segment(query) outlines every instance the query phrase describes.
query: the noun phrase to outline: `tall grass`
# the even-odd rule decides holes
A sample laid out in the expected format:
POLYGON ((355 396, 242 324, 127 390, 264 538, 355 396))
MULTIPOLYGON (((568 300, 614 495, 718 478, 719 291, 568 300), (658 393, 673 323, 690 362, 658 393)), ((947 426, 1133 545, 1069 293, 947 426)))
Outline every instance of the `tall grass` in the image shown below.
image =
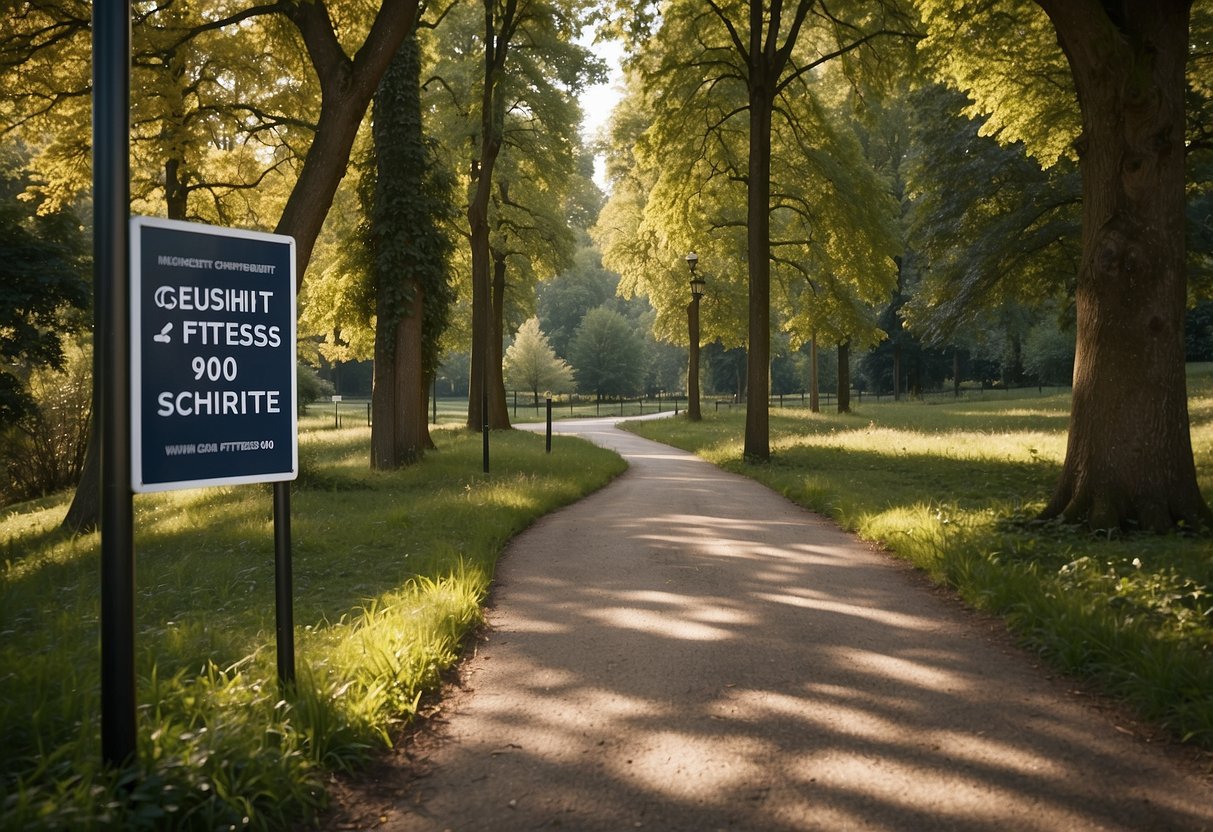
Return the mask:
POLYGON ((0 748, 0 829, 281 829, 325 806, 326 772, 357 766, 407 722, 455 659, 463 637, 476 622, 501 546, 537 517, 602 485, 623 468, 617 456, 562 436, 548 456, 541 437, 508 432, 493 435, 492 475, 481 475, 480 437, 452 431, 436 433, 440 449, 415 466, 393 473, 369 471, 366 427, 309 431, 301 436, 301 476, 293 488, 292 524, 298 681, 292 690, 280 691, 275 676, 272 500, 268 485, 140 495, 136 500, 138 763, 116 772, 100 766, 98 679, 99 537, 69 537, 56 530, 68 495, 7 508, 0 520, 0 748))
MULTIPOLYGON (((1213 546, 1208 535, 1101 535, 1034 519, 1050 497, 1064 461, 1069 397, 1051 396, 985 402, 968 398, 940 403, 865 404, 850 415, 780 411, 771 412, 772 461, 750 466, 742 460, 743 414, 710 413, 696 426, 684 420, 634 423, 635 432, 694 451, 721 466, 758 479, 797 502, 833 518, 844 527, 881 544, 957 590, 971 605, 1003 615, 1019 638, 1065 670, 1093 680, 1169 730, 1177 738, 1213 749, 1213 546)), ((1213 364, 1189 367, 1191 433, 1200 484, 1207 501, 1213 502, 1213 364)))

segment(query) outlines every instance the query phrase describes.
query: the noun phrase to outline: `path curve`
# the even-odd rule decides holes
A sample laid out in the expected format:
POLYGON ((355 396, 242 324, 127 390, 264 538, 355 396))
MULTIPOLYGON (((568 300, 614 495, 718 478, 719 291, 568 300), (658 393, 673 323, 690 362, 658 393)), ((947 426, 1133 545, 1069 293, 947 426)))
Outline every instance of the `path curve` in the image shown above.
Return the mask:
POLYGON ((907 567, 752 481, 723 471, 691 455, 592 420, 556 424, 624 455, 631 468, 607 488, 544 519, 511 543, 499 564, 486 635, 427 740, 380 774, 372 825, 386 830, 779 830, 1213 830, 1213 789, 1208 778, 1128 733, 1122 721, 1038 668, 1030 656, 1008 646, 1000 626, 963 609, 907 567))

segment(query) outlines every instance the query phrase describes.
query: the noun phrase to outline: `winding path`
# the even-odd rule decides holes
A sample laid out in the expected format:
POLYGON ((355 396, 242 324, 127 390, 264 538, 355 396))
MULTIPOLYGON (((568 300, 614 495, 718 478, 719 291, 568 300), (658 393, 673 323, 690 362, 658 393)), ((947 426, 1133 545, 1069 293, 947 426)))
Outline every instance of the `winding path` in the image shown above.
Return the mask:
POLYGON ((631 469, 607 488, 541 521, 512 543, 499 565, 486 636, 430 730, 383 770, 359 797, 367 824, 386 830, 844 830, 1213 830, 1213 786, 1196 768, 1149 744, 1116 711, 1052 678, 1006 640, 1000 625, 967 611, 908 568, 750 480, 720 471, 688 454, 617 430, 607 420, 557 423, 623 454, 631 469))

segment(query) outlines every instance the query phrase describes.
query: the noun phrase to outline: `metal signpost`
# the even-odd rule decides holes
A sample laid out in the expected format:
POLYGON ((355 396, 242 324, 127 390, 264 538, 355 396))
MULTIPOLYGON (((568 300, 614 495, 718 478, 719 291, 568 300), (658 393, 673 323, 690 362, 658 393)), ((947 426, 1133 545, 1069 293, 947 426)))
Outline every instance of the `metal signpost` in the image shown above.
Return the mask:
POLYGON ((136 754, 133 491, 154 491, 222 483, 274 482, 278 672, 281 683, 294 681, 290 548, 289 481, 297 476, 294 239, 287 237, 129 216, 130 49, 131 3, 126 0, 93 4, 93 101, 94 279, 97 356, 94 394, 100 444, 101 621, 101 747, 103 762, 114 767, 129 764, 136 754))
POLYGON ((129 213, 129 82, 131 9, 129 0, 93 4, 93 105, 94 274, 96 351, 94 405, 97 420, 96 437, 100 437, 101 627, 101 739, 103 760, 117 767, 133 759, 136 751, 136 706, 135 702, 133 508, 130 486, 128 341, 127 220, 129 213))

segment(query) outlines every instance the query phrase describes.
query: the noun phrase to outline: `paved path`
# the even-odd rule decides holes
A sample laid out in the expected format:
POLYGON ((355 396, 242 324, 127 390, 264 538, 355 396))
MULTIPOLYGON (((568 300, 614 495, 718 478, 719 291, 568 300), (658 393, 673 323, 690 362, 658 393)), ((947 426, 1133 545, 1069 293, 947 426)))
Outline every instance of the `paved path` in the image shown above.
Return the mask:
POLYGON ((1213 791, 1208 780, 1130 735, 1111 709, 1098 709, 1008 645, 999 628, 931 589, 911 570, 753 482, 721 471, 683 452, 626 434, 600 422, 558 423, 624 455, 632 467, 612 485, 574 506, 546 518, 512 543, 500 564, 487 635, 429 739, 381 780, 374 823, 388 830, 930 830, 1213 830, 1213 791))

